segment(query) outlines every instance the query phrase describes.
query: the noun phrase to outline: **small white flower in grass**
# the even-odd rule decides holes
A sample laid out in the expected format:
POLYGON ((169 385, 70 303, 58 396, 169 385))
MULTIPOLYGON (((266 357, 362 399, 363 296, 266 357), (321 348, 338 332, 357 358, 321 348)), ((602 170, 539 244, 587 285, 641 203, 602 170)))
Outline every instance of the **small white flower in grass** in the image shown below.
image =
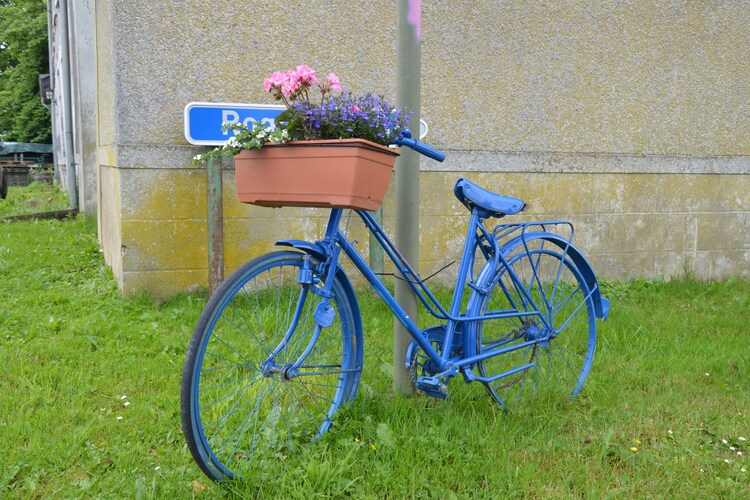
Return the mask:
POLYGON ((746 470, 744 467, 739 470, 743 473, 747 472, 746 471, 746 470))
POLYGON ((737 455, 739 456, 742 456, 742 451, 737 451, 737 455))
POLYGON ((703 374, 707 377, 711 375, 707 372, 705 374, 703 374))
POLYGON ((736 451, 736 448, 734 446, 730 446, 730 450, 732 451, 736 451))
POLYGON ((746 441, 746 438, 741 436, 737 438, 741 441, 746 441))
POLYGON ((160 466, 156 466, 154 470, 156 471, 160 470, 160 466))
POLYGON ((728 441, 726 439, 722 439, 722 443, 724 444, 728 444, 728 441))
POLYGON ((127 400, 124 404, 124 406, 129 406, 130 404, 129 400, 128 402, 127 400))
POLYGON ((724 462, 728 464, 732 462, 730 459, 725 459, 724 462))
POLYGON ((122 395, 120 399, 123 400, 121 399, 126 399, 127 397, 126 395, 122 395))
POLYGON ((674 432, 670 429, 667 430, 668 434, 672 435, 673 433, 674 432))
POLYGON ((124 418, 121 416, 117 416, 117 420, 121 420, 124 418))

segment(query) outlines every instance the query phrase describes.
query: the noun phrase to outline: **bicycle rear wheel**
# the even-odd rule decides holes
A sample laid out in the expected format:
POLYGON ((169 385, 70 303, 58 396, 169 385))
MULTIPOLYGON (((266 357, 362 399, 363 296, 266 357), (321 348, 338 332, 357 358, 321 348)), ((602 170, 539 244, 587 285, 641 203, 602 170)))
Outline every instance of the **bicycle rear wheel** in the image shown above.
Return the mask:
POLYGON ((522 247, 513 255, 507 257, 508 267, 500 266, 487 288, 488 292, 481 304, 479 314, 502 311, 536 312, 540 313, 481 321, 477 333, 477 352, 482 353, 498 348, 515 349, 479 363, 477 368, 481 376, 492 380, 485 383, 490 395, 509 410, 520 410, 536 403, 558 399, 562 396, 575 397, 580 391, 588 375, 594 355, 596 340, 595 313, 588 286, 577 267, 559 251, 547 249, 543 238, 528 242, 528 252, 522 247), (510 269, 517 278, 517 282, 512 279, 510 269))
POLYGON ((183 431, 193 457, 206 475, 215 481, 252 476, 254 470, 266 473, 283 464, 283 458, 299 446, 312 441, 329 429, 335 410, 355 396, 361 372, 363 359, 361 321, 358 315, 358 307, 350 302, 348 279, 339 275, 334 280, 330 304, 335 312, 333 323, 322 331, 314 347, 299 369, 299 376, 288 378, 282 369, 296 361, 307 346, 316 327, 315 310, 321 299, 316 295, 303 292, 314 285, 301 285, 297 280, 305 256, 297 251, 268 253, 238 268, 214 293, 201 315, 188 348, 181 389, 181 411, 183 431), (299 308, 299 322, 287 342, 281 344, 293 320, 299 308), (281 345, 272 363, 268 363, 269 355, 281 345))

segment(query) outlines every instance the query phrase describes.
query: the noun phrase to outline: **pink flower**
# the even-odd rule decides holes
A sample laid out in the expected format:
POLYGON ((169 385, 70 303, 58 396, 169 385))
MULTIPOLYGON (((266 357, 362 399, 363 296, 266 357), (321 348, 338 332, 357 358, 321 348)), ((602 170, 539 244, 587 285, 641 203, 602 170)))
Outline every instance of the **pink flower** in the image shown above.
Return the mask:
POLYGON ((286 79, 286 75, 282 73, 278 72, 274 72, 271 77, 271 81, 274 86, 281 86, 284 82, 286 79))
POLYGON ((360 112, 361 110, 356 104, 352 104, 350 109, 352 110, 350 111, 357 113, 355 112, 360 112))
POLYGON ((278 72, 274 72, 271 77, 264 79, 264 86, 267 92, 271 92, 275 88, 281 88, 284 83, 286 79, 285 75, 278 72))
POLYGON ((283 95, 288 96, 298 89, 300 85, 300 81, 294 71, 290 70, 282 75, 283 79, 281 86, 281 90, 283 95))
POLYGON ((340 86, 340 80, 338 76, 333 73, 329 73, 328 77, 328 81, 332 90, 341 91, 343 90, 340 86))
POLYGON ((294 75, 299 84, 317 84, 318 81, 315 70, 305 65, 301 65, 296 68, 294 75))

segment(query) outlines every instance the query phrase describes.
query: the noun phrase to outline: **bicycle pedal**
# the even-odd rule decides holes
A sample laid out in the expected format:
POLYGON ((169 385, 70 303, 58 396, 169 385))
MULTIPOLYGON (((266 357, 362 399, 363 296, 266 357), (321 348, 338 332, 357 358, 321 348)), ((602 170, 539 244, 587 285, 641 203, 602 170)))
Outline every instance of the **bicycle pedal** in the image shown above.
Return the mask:
POLYGON ((442 382, 440 377, 429 377, 421 376, 416 381, 416 388, 428 395, 435 398, 444 399, 447 397, 448 393, 447 385, 442 382))

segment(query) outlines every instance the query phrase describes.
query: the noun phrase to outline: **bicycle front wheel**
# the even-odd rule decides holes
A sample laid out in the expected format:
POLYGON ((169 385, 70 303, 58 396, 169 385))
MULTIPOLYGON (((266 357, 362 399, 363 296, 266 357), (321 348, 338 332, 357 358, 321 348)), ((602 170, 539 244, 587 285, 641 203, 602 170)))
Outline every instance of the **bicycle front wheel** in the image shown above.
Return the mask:
POLYGON ((348 279, 337 276, 333 284, 330 304, 335 312, 331 326, 322 330, 310 353, 299 368, 295 377, 283 370, 293 364, 307 347, 316 329, 315 310, 321 299, 310 291, 312 284, 299 284, 299 275, 305 256, 297 251, 268 253, 238 268, 215 292, 204 309, 189 345, 181 389, 181 411, 183 431, 190 451, 203 472, 214 481, 251 476, 258 472, 272 473, 296 448, 317 438, 330 428, 335 410, 355 396, 361 372, 363 359, 361 321, 355 314, 359 309, 350 302, 348 279))
POLYGON ((500 266, 487 288, 488 292, 481 305, 480 314, 507 312, 509 317, 481 321, 477 333, 477 352, 484 353, 493 349, 509 349, 505 353, 478 363, 478 369, 490 394, 507 409, 520 410, 533 404, 565 396, 574 397, 581 391, 592 364, 596 341, 596 326, 594 309, 588 286, 577 267, 563 253, 545 248, 545 240, 539 239, 528 243, 528 250, 521 247, 517 254, 507 257, 508 267, 500 266))

